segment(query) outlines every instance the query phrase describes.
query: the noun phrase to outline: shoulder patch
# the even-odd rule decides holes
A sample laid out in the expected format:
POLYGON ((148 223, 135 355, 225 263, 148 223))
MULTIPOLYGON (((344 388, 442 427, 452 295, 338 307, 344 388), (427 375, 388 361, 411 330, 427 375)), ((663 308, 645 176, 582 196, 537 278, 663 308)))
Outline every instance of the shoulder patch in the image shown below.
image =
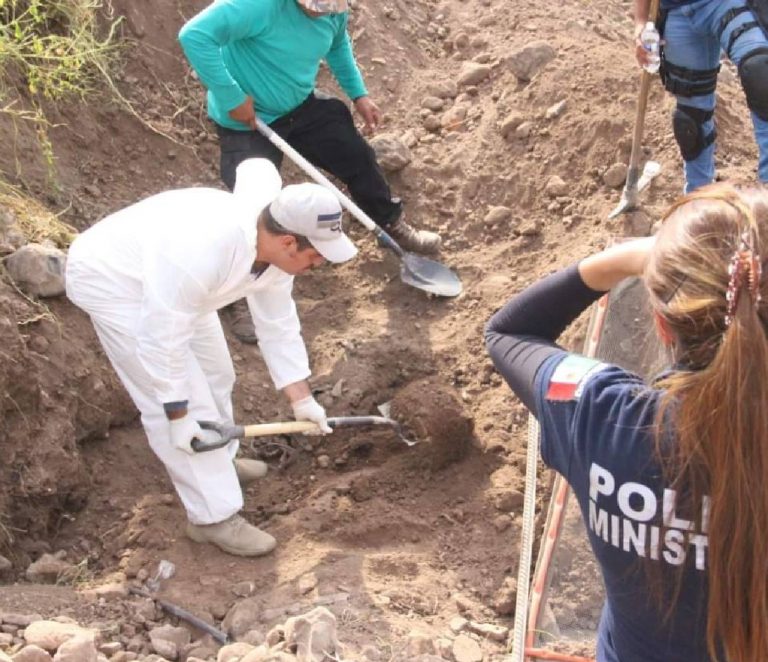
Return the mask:
POLYGON ((570 354, 558 364, 553 373, 547 390, 546 399, 552 401, 567 401, 578 400, 589 377, 606 367, 608 365, 595 359, 576 354, 570 354))

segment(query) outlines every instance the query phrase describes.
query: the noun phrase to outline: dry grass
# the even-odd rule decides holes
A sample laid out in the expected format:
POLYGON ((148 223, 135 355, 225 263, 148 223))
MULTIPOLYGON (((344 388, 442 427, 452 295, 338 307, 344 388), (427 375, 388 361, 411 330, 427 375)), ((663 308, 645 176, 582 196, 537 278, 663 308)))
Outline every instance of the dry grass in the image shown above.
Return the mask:
POLYGON ((11 211, 15 219, 15 225, 28 241, 39 243, 45 240, 50 240, 60 248, 67 248, 77 234, 76 230, 67 224, 44 206, 22 193, 19 189, 0 180, 0 209, 5 208, 11 211))

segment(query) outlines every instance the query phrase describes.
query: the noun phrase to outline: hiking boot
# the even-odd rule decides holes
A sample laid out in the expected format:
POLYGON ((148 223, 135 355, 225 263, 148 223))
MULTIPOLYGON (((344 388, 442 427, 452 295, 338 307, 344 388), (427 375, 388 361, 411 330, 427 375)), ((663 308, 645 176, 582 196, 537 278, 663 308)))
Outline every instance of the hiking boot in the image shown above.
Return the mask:
POLYGON ((252 459, 239 458, 234 460, 234 464, 238 480, 241 486, 247 485, 265 476, 268 470, 267 464, 261 461, 252 459))
POLYGON ((229 327, 233 335, 242 342, 248 344, 258 344, 258 338, 257 338, 251 314, 245 299, 241 299, 233 303, 227 307, 229 324, 229 327))
POLYGON ((196 525, 188 523, 186 529, 186 534, 191 540, 201 543, 212 543, 227 553, 240 556, 259 556, 267 554, 275 548, 276 542, 274 537, 252 525, 239 515, 236 514, 221 522, 208 525, 196 525))
POLYGON ((421 253, 435 253, 440 250, 441 242, 441 237, 436 233, 424 230, 418 230, 407 224, 402 216, 385 230, 404 250, 421 253))

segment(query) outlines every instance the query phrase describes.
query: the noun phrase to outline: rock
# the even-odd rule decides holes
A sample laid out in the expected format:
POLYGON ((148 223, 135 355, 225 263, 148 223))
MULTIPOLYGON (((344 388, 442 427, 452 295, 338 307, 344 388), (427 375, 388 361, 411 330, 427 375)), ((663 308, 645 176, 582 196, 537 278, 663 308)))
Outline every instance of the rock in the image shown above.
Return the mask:
POLYGON ((124 647, 122 643, 118 641, 101 644, 98 648, 98 652, 108 657, 111 657, 117 653, 122 651, 124 647))
POLYGON ((455 130, 462 128, 469 109, 465 104, 458 103, 443 114, 440 120, 441 126, 446 129, 455 130))
POLYGON ((0 662, 12 662, 11 657, 1 650, 0 651, 0 662))
POLYGON ((437 654, 439 657, 439 659, 445 659, 450 660, 452 656, 452 640, 445 638, 439 638, 435 640, 435 646, 437 654))
POLYGON ((324 662, 329 657, 335 655, 338 645, 336 637, 336 619, 332 612, 323 607, 318 607, 304 615, 288 619, 285 624, 285 639, 289 647, 295 647, 297 662, 324 662))
POLYGON ((623 186, 627 176, 628 168, 626 164, 622 163, 613 163, 603 174, 602 178, 604 183, 608 186, 616 189, 623 186))
POLYGON ((452 81, 436 81, 427 85, 426 90, 428 95, 437 97, 442 99, 455 98, 458 94, 458 87, 456 83, 452 81))
POLYGON ((318 583, 318 579, 315 574, 310 572, 303 575, 299 578, 298 585, 299 592, 303 595, 311 592, 317 587, 318 583))
POLYGON ((252 595, 255 589, 255 584, 251 581, 243 581, 234 585, 231 589, 233 594, 239 597, 248 597, 252 595))
POLYGON ((11 561, 0 554, 0 573, 2 573, 12 569, 13 566, 11 561))
POLYGON ((449 628, 454 634, 458 634, 464 630, 468 624, 468 620, 460 616, 455 616, 449 623, 449 628))
POLYGON ((457 81, 459 85, 476 85, 485 80, 490 76, 492 69, 491 65, 472 62, 464 62, 460 71, 457 81))
POLYGON ((15 654, 11 658, 13 662, 52 662, 52 657, 48 652, 42 648, 36 645, 28 645, 25 646, 15 654))
POLYGON ((238 640, 246 633, 259 625, 263 606, 258 598, 247 598, 247 599, 239 601, 230 609, 222 623, 222 629, 229 633, 233 639, 238 640))
POLYGON ((264 662, 265 660, 272 659, 269 649, 266 645, 259 645, 249 652, 245 657, 241 658, 241 662, 264 662))
POLYGON ((327 468, 331 465, 331 460, 330 456, 326 454, 322 454, 317 457, 317 463, 319 467, 323 468, 327 468))
POLYGON ((436 652, 434 644, 430 636, 423 632, 415 631, 411 631, 407 636, 405 652, 408 660, 421 655, 430 655, 436 652))
POLYGON ((98 662, 98 654, 93 637, 80 635, 72 638, 62 643, 53 657, 53 662, 98 662))
POLYGON ((486 639, 498 642, 506 642, 509 634, 509 628, 507 627, 486 623, 469 622, 468 629, 483 638, 486 639))
POLYGON ((438 111, 442 109, 445 105, 445 101, 441 98, 436 96, 428 96, 422 100, 421 105, 422 107, 432 111, 438 111))
POLYGON ((242 637, 242 641, 256 647, 261 645, 265 643, 265 636, 261 630, 250 630, 242 637))
POLYGON ((545 190, 550 197, 559 197, 567 195, 568 191, 568 186, 559 176, 554 175, 546 182, 545 190))
POLYGON ((484 219, 484 223, 488 225, 494 225, 498 223, 505 223, 510 220, 513 211, 509 208, 504 206, 493 206, 495 207, 490 207, 484 219))
POLYGON ((26 577, 30 582, 39 583, 47 583, 54 584, 65 573, 73 569, 72 564, 62 560, 55 555, 49 554, 43 554, 39 559, 31 564, 26 571, 26 577))
POLYGON ((138 653, 131 651, 122 651, 117 653, 110 658, 110 662, 132 662, 138 658, 138 653))
POLYGON ((566 100, 562 100, 551 106, 546 110, 545 117, 550 120, 559 117, 565 109, 567 104, 566 100))
POLYGON ((500 123, 499 128, 502 137, 507 138, 525 121, 524 115, 516 111, 513 111, 506 116, 504 120, 500 123))
POLYGON ((241 642, 237 642, 232 644, 226 645, 219 649, 216 659, 217 662, 237 662, 252 652, 256 647, 252 644, 241 642))
POLYGON ((470 45, 470 40, 468 35, 463 32, 459 32, 455 37, 453 41, 454 47, 458 50, 462 50, 466 48, 470 45))
POLYGON ((0 620, 3 624, 16 626, 19 627, 26 627, 37 621, 43 620, 42 616, 35 614, 4 613, 0 618, 0 620))
POLYGON ((452 652, 455 662, 482 662, 483 658, 483 653, 478 643, 466 635, 461 634, 453 642, 452 652))
POLYGON ((556 57, 556 52, 553 47, 546 42, 542 41, 536 41, 528 44, 521 49, 511 54, 507 60, 508 65, 516 77, 523 81, 529 81, 547 64, 556 57))
POLYGON ((6 258, 4 262, 9 274, 21 290, 32 296, 49 297, 61 295, 65 292, 64 278, 66 259, 66 254, 57 248, 34 243, 30 243, 22 247, 6 258))
POLYGON ((179 656, 179 651, 177 646, 173 642, 162 639, 159 639, 151 642, 151 649, 160 656, 166 660, 176 660, 179 656))
POLYGON ((84 591, 83 590, 83 595, 97 599, 101 598, 108 602, 115 601, 124 598, 128 595, 128 590, 125 584, 120 582, 114 582, 84 591))
POLYGON ((32 623, 24 630, 23 637, 27 644, 38 646, 43 649, 50 652, 56 651, 63 643, 75 637, 96 639, 97 631, 84 628, 75 624, 41 620, 32 623))
MULTIPOLYGON (((10 647, 14 642, 15 637, 14 634, 2 632, 0 632, 0 650, 4 647, 10 647)), ((0 615, 0 621, 2 618, 0 615)))
POLYGON ((370 145, 375 151, 377 160, 382 168, 386 171, 393 172, 401 170, 412 161, 410 150, 396 135, 384 133, 373 137, 370 141, 370 145))
POLYGON ((441 127, 441 119, 433 115, 429 115, 423 119, 423 125, 426 130, 433 133, 438 131, 441 127))
POLYGON ((494 597, 493 607, 497 614, 501 616, 510 616, 514 614, 515 610, 517 591, 517 583, 515 578, 511 577, 506 577, 503 584, 494 597))
POLYGON ((516 490, 504 490, 497 492, 494 496, 494 503, 496 508, 501 511, 507 513, 514 512, 522 507, 524 500, 524 495, 520 492, 516 490))
MULTIPOLYGON (((166 641, 172 643, 178 652, 185 647, 189 645, 191 638, 190 632, 186 628, 167 625, 156 627, 149 631, 149 637, 153 647, 159 642, 166 641)), ((158 650, 157 653, 166 657, 166 656, 158 650)), ((176 659, 174 658, 166 658, 169 659, 176 659)))

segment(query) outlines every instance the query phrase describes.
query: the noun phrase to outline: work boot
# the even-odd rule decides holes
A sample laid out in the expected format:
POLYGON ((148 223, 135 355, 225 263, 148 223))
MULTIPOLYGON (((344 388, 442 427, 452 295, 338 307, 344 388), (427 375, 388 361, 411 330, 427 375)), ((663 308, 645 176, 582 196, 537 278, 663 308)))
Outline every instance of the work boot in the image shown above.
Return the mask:
POLYGON ((252 525, 239 515, 236 514, 221 522, 208 525, 196 525, 188 523, 186 529, 187 536, 195 542, 213 544, 228 553, 240 556, 259 556, 267 554, 275 548, 277 540, 269 534, 252 525))
POLYGON ((268 468, 267 464, 259 460, 240 458, 236 458, 234 462, 237 477, 241 486, 247 485, 263 477, 267 474, 268 468))
POLYGON ((237 339, 246 344, 258 344, 258 338, 257 338, 251 314, 245 299, 241 299, 233 303, 227 307, 227 312, 230 330, 237 339))
POLYGON ((435 253, 440 250, 441 242, 441 237, 436 233, 424 230, 418 230, 409 225, 402 216, 385 230, 404 250, 421 253, 435 253))

